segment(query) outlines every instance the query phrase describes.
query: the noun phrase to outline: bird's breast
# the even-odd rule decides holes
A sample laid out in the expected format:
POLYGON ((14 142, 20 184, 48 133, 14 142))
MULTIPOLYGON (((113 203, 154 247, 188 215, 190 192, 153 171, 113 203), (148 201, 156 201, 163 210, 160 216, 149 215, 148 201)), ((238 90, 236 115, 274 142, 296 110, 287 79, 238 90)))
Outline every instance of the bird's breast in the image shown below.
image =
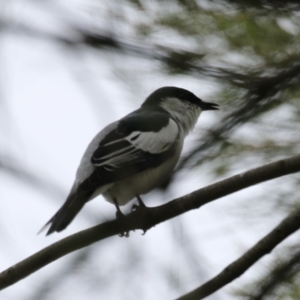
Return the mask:
POLYGON ((103 193, 104 198, 109 202, 114 203, 113 199, 116 199, 119 205, 124 205, 134 198, 139 195, 145 194, 149 192, 160 185, 165 180, 170 176, 178 161, 181 153, 183 142, 178 140, 176 147, 176 152, 166 161, 159 166, 154 168, 150 168, 144 171, 138 173, 125 179, 115 182, 108 190, 103 193))

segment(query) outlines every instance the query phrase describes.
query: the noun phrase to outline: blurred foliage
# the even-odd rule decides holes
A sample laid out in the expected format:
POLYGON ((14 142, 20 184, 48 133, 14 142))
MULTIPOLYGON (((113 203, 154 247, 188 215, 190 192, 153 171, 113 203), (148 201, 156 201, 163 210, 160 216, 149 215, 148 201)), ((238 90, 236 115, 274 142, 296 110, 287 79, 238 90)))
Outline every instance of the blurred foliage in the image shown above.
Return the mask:
POLYGON ((270 299, 282 299, 290 300, 299 299, 300 295, 299 285, 300 283, 300 278, 299 274, 300 268, 300 256, 299 247, 295 248, 291 247, 286 247, 280 251, 280 255, 275 256, 272 267, 266 270, 264 276, 260 276, 261 278, 255 283, 250 286, 243 289, 237 292, 241 299, 255 300, 270 299))
MULTIPOLYGON (((135 75, 130 64, 113 64, 114 72, 128 85, 136 89, 143 84, 140 79, 152 72, 156 76, 181 76, 192 80, 199 79, 217 84, 217 90, 212 97, 223 109, 211 129, 202 129, 195 144, 179 165, 179 170, 192 167, 199 168, 199 174, 204 168, 213 178, 223 178, 232 174, 239 170, 245 170, 257 165, 299 153, 300 107, 299 97, 300 93, 300 1, 244 1, 224 0, 209 1, 129 0, 124 2, 112 1, 108 3, 91 2, 82 4, 81 8, 93 21, 106 23, 108 30, 86 28, 73 20, 65 18, 65 24, 77 34, 67 35, 45 32, 25 22, 12 26, 9 21, 2 20, 2 29, 18 34, 26 34, 34 38, 49 40, 74 53, 87 52, 99 59, 106 53, 112 53, 123 61, 128 58, 142 59, 151 64, 153 69, 139 70, 135 75)), ((272 295, 251 296, 247 299, 298 299, 299 295, 297 274, 299 261, 291 260, 292 264, 284 277, 277 277, 272 282, 272 295)), ((291 211, 299 201, 299 178, 287 178, 289 188, 274 193, 268 192, 261 196, 267 198, 274 212, 279 214, 291 211)), ((273 264, 262 279, 248 285, 250 290, 263 290, 281 265, 273 264)), ((166 271, 166 277, 171 279, 173 285, 177 279, 172 272, 166 271)), ((200 88, 195 86, 195 93, 200 94, 200 88)), ((190 254, 194 251, 188 251, 188 260, 192 260, 190 254)), ((49 286, 46 292, 42 290, 37 293, 49 293, 49 286)), ((50 0, 44 9, 49 9, 50 0)), ((65 15, 65 10, 60 16, 65 15)))

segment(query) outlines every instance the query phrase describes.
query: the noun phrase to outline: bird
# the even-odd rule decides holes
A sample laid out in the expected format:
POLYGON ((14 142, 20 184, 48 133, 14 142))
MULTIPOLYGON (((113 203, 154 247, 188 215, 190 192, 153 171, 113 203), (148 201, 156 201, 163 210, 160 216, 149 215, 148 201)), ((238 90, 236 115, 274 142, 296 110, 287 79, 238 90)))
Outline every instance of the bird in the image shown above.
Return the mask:
POLYGON ((149 192, 157 187, 171 175, 180 157, 183 146, 184 139, 194 127, 202 111, 218 110, 218 104, 203 101, 190 91, 179 87, 168 86, 157 89, 149 95, 139 108, 119 120, 108 125, 93 138, 83 155, 76 173, 75 180, 69 194, 64 203, 51 219, 45 224, 41 231, 48 228, 46 235, 64 230, 73 220, 86 203, 101 194, 107 201, 115 205, 117 218, 125 215, 120 211, 121 206, 136 198, 140 206, 145 206, 140 196, 149 192))

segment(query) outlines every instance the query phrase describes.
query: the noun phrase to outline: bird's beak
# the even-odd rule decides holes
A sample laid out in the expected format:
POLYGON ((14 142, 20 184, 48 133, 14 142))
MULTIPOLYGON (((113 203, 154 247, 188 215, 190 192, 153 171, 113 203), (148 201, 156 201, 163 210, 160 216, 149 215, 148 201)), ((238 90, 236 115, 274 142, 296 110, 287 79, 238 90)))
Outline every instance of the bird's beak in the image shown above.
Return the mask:
POLYGON ((203 111, 208 110, 216 110, 220 109, 218 107, 219 105, 215 103, 213 103, 201 101, 201 103, 199 105, 200 107, 203 111))

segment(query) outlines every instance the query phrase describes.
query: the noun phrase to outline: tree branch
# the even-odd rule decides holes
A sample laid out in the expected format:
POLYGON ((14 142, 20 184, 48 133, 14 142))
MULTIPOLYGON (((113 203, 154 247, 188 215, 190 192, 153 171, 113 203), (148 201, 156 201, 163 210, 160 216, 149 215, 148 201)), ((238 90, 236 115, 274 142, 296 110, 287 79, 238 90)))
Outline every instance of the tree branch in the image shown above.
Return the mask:
MULTIPOLYGON (((292 285, 292 282, 299 273, 300 257, 300 252, 299 250, 295 252, 295 249, 284 249, 283 251, 285 258, 284 260, 279 262, 279 264, 277 260, 275 266, 271 268, 268 273, 255 284, 251 288, 251 292, 247 296, 247 300, 262 300, 268 297, 274 297, 274 293, 277 289, 281 289, 285 285, 292 285)), ((297 283, 294 285, 297 286, 297 283)))
MULTIPOLYGON (((113 220, 79 232, 61 240, 45 248, 4 271, 0 275, 0 290, 5 288, 28 276, 43 267, 67 254, 87 246, 91 244, 126 231, 141 229, 145 231, 156 225, 193 209, 196 209, 212 201, 256 184, 282 176, 300 171, 300 154, 290 158, 277 161, 258 168, 253 169, 218 182, 184 196, 171 201, 161 206, 144 209, 140 209, 132 212, 122 219, 113 220)), ((300 226, 300 221, 297 225, 300 226)))
POLYGON ((276 246, 290 235, 300 228, 300 209, 298 209, 292 213, 282 221, 279 225, 263 238, 254 246, 238 259, 225 268, 222 272, 207 282, 191 292, 177 299, 178 300, 195 300, 202 299, 210 295, 226 285, 241 275, 256 262, 265 255, 271 252, 276 246))

